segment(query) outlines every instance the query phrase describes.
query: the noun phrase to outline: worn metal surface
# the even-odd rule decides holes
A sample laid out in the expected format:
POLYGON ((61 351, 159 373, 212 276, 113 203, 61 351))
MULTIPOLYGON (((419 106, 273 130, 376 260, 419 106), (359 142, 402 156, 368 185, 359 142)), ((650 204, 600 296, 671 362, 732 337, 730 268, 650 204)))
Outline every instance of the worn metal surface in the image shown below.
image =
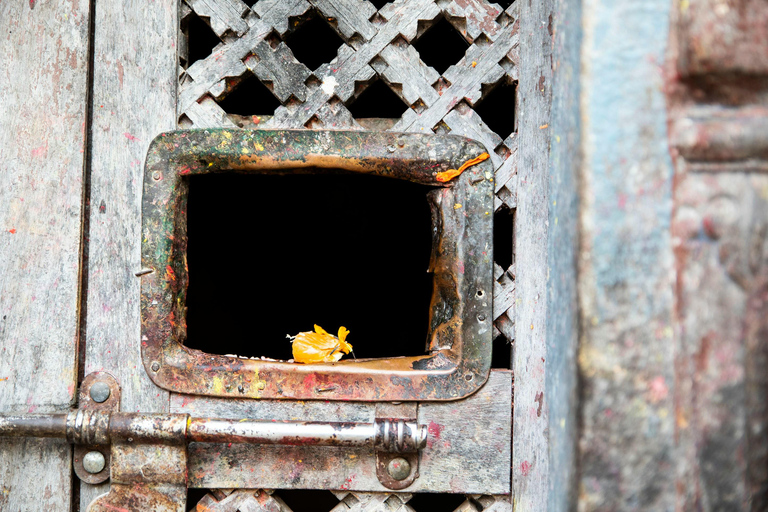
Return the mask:
POLYGON ((155 444, 135 443, 129 442, 112 444, 111 486, 108 493, 97 498, 88 506, 87 512, 144 512, 148 511, 167 512, 184 512, 186 508, 187 476, 187 456, 185 444, 155 444))
MULTIPOLYGON (((80 480, 89 484, 98 484, 106 481, 109 477, 110 454, 109 441, 107 434, 109 419, 109 415, 99 415, 89 416, 87 421, 83 421, 87 413, 99 411, 104 412, 116 412, 120 410, 121 392, 118 382, 112 375, 106 372, 94 372, 85 376, 80 386, 79 393, 79 408, 82 413, 80 417, 81 424, 90 424, 91 430, 99 433, 99 437, 92 435, 93 441, 75 445, 73 455, 73 466, 76 474, 80 480), (84 464, 86 455, 92 452, 101 453, 105 460, 105 464, 101 471, 95 472, 89 471, 84 464), (94 387, 98 392, 94 394, 94 387)), ((83 425, 76 429, 74 424, 68 424, 72 436, 84 430, 83 425)))
POLYGON ((74 410, 67 414, 0 415, 0 437, 65 437, 70 443, 84 445, 90 450, 116 442, 178 443, 182 442, 237 443, 312 446, 365 447, 396 453, 416 452, 426 446, 428 438, 428 426, 400 420, 376 420, 370 423, 352 422, 313 422, 212 418, 191 418, 186 414, 170 414, 113 413, 107 410, 98 411, 74 410))
POLYGON ((442 186, 434 176, 439 172, 454 168, 484 152, 484 147, 464 137, 365 132, 321 131, 253 131, 217 129, 166 133, 155 139, 147 156, 143 200, 142 265, 154 271, 141 275, 142 352, 145 369, 158 386, 175 392, 227 397, 345 400, 452 400, 471 394, 485 382, 490 368, 492 328, 492 254, 493 174, 489 161, 471 167, 459 177, 442 186), (336 363, 302 364, 218 356, 186 348, 185 303, 188 279, 186 265, 186 175, 231 171, 248 173, 327 172, 334 169, 408 180, 438 187, 428 194, 433 211, 433 252, 430 269, 434 274, 435 286, 430 310, 429 355, 369 360, 344 360, 336 363))
MULTIPOLYGON (((408 492, 438 492, 508 494, 510 489, 511 389, 511 371, 492 370, 487 383, 476 393, 462 401, 419 403, 417 422, 428 426, 429 434, 426 447, 420 452, 419 478, 408 488, 408 492)), ((369 448, 343 448, 327 446, 279 446, 218 443, 191 443, 189 447, 190 487, 218 488, 325 489, 355 491, 388 491, 377 478, 375 452, 369 448)), ((379 403, 227 399, 172 394, 171 410, 176 413, 186 413, 196 417, 248 418, 252 420, 374 422, 379 403)))
POLYGON ((379 451, 377 450, 375 455, 376 473, 379 480, 386 488, 394 490, 400 490, 409 488, 419 476, 419 453, 408 453, 402 454, 379 451))

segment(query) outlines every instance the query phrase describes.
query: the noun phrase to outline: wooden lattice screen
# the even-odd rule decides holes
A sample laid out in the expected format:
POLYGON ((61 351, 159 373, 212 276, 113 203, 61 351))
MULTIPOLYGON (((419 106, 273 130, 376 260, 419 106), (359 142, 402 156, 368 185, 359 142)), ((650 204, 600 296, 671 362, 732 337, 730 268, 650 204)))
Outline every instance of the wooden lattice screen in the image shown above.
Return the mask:
MULTIPOLYGON (((460 134, 484 143, 495 165, 496 216, 512 216, 516 206, 516 170, 517 137, 513 109, 501 110, 515 92, 518 76, 518 36, 517 5, 511 2, 501 5, 480 0, 400 0, 390 3, 355 0, 184 0, 181 5, 179 54, 178 123, 181 128, 239 127, 380 130, 460 134), (386 105, 393 92, 404 106, 373 118, 354 106, 364 93, 370 96, 366 101, 386 105), (331 49, 323 63, 303 57, 309 44, 331 49), (255 98, 266 88, 270 93, 250 107, 234 100, 235 96, 255 98), (301 37, 301 31, 312 31, 315 38, 301 37), (457 37, 466 43, 448 44, 457 37), (499 103, 498 95, 508 95, 499 103)), ((497 254, 495 260, 494 319, 496 345, 514 342, 514 257, 497 254)), ((218 511, 291 511, 277 493, 215 490, 203 497, 195 510, 218 511)), ((412 511, 409 494, 341 493, 334 511, 412 511)), ((509 497, 469 496, 456 511, 510 510, 509 497)), ((496 239, 513 240, 513 222, 496 222, 496 239)), ((323 53, 309 49, 315 58, 323 53)))

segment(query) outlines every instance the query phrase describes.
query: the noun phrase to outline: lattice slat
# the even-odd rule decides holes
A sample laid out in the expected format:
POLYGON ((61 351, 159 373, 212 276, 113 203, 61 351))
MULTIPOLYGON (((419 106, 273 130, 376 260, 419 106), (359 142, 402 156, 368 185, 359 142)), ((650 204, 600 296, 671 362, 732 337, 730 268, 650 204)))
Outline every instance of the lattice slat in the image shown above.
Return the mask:
POLYGON ((278 497, 269 495, 271 494, 263 490, 246 489, 230 490, 217 489, 212 491, 206 495, 198 502, 193 510, 195 512, 292 512, 288 506, 278 497))
POLYGON ((417 512, 406 503, 411 499, 412 495, 408 493, 372 493, 350 492, 334 492, 334 494, 340 501, 339 505, 333 508, 331 512, 417 512))
MULTIPOLYGON (((195 512, 293 512, 278 495, 279 492, 249 489, 229 490, 216 489, 211 491, 198 502, 193 510, 195 512)), ((414 495, 407 493, 373 493, 337 491, 333 493, 340 502, 329 512, 418 512, 407 504, 414 495)), ((453 512, 511 512, 513 508, 507 496, 471 495, 457 508, 453 512)), ((437 512, 452 512, 446 510, 437 512)))

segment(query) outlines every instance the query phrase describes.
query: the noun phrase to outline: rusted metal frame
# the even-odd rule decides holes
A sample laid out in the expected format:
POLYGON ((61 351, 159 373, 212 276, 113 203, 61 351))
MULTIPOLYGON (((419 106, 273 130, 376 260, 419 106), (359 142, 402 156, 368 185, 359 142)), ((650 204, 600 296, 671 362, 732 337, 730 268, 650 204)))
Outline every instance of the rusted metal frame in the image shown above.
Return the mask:
POLYGON ((216 129, 172 132, 158 136, 149 147, 145 171, 142 235, 142 356, 147 373, 159 387, 180 393, 214 396, 287 399, 396 400, 449 400, 462 398, 476 391, 486 381, 490 367, 492 332, 492 251, 493 175, 490 160, 472 167, 447 185, 434 179, 438 172, 457 167, 485 151, 481 144, 462 137, 395 133, 292 130, 262 131, 216 129), (429 355, 302 365, 284 362, 243 359, 209 354, 183 346, 186 337, 185 310, 187 283, 186 248, 186 222, 187 176, 228 171, 258 174, 351 172, 403 179, 440 188, 429 193, 433 214, 433 255, 431 264, 435 285, 430 312, 429 355))

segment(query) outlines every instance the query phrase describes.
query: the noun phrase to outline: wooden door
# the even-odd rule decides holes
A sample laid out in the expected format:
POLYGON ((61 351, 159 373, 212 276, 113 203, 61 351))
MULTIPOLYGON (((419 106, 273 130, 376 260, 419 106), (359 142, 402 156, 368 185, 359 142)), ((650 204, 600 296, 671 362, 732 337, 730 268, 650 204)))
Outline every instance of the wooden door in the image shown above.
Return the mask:
MULTIPOLYGON (((515 421, 517 499, 534 507, 545 497, 547 415, 543 395, 543 340, 544 312, 530 304, 515 308, 515 286, 542 294, 545 272, 539 265, 518 280, 516 262, 540 261, 546 249, 541 235, 526 231, 512 244, 514 226, 522 224, 541 231, 546 201, 545 151, 518 151, 518 141, 527 138, 530 148, 543 146, 550 102, 547 86, 529 101, 529 117, 519 111, 520 92, 537 90, 550 74, 544 53, 534 51, 527 71, 520 43, 521 27, 530 26, 526 39, 550 40, 546 28, 536 21, 546 9, 534 5, 526 22, 526 7, 510 2, 443 2, 412 0, 393 2, 237 1, 136 3, 73 2, 64 9, 47 1, 2 6, 2 20, 9 20, 2 65, 10 86, 3 116, 2 154, 16 172, 3 174, 3 289, 3 351, 0 402, 8 413, 60 412, 77 405, 77 383, 93 372, 109 372, 121 384, 121 411, 164 412, 179 410, 180 399, 154 385, 143 370, 140 354, 141 203, 144 160, 150 141, 165 130, 208 127, 379 130, 463 135, 482 142, 491 156, 495 173, 496 257, 493 313, 497 368, 510 369, 516 322, 532 326, 519 334, 514 366, 518 379, 515 401, 538 410, 535 421, 515 421), (517 208, 518 162, 522 156, 532 161, 523 175, 532 194, 517 208)), ((2 509, 22 510, 43 499, 50 510, 83 509, 110 486, 85 484, 70 476, 71 448, 58 442, 28 440, 21 444, 3 443, 2 509)), ((384 502, 393 510, 509 509, 511 495, 432 495, 353 493, 337 490, 309 496, 342 509, 368 510, 384 502)), ((291 489, 264 493, 250 490, 191 491, 190 506, 235 510, 239 507, 290 510, 286 502, 307 499, 291 489)))

